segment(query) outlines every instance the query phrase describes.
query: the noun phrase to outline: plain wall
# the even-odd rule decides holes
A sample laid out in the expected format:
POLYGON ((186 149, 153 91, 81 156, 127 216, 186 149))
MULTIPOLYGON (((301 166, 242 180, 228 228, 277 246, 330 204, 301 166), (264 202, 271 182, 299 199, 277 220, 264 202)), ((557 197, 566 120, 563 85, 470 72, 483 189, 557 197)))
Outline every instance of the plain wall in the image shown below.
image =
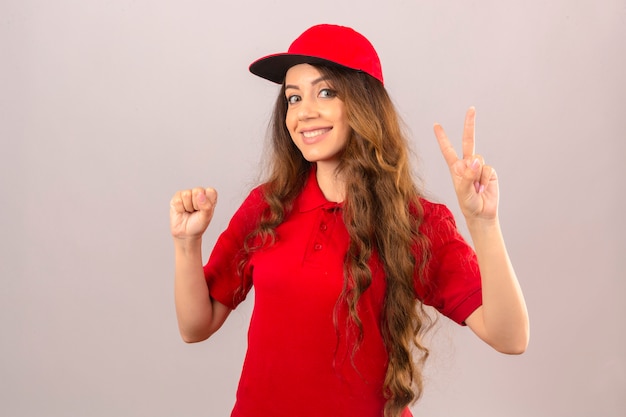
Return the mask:
POLYGON ((471 105, 477 106, 477 150, 498 170, 501 187, 501 224, 530 310, 532 333, 528 351, 517 358, 498 354, 465 329, 443 320, 434 338, 425 396, 413 409, 416 417, 485 416, 615 417, 626 415, 625 296, 624 158, 626 147, 626 2, 622 0, 490 1, 417 1, 321 0, 317 2, 269 1, 169 1, 1 0, 0 15, 0 416, 35 416, 227 416, 232 406, 245 348, 252 297, 231 315, 223 329, 206 343, 185 345, 178 336, 173 303, 173 251, 168 222, 169 201, 175 190, 202 185, 215 187, 220 194, 214 221, 205 237, 205 254, 259 176, 266 126, 278 87, 248 74, 247 65, 259 56, 284 50, 306 28, 322 21, 355 27, 374 43, 382 59, 386 85, 408 127, 428 193, 459 214, 449 177, 432 131, 434 121, 442 124, 459 147, 464 111, 471 105))

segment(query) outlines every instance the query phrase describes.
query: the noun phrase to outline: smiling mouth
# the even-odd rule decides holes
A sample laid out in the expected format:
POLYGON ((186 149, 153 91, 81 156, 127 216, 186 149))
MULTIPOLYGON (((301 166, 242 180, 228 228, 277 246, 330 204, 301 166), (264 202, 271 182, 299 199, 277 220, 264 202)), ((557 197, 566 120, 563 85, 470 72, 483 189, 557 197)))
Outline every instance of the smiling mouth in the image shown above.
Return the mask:
POLYGON ((328 128, 323 128, 325 129, 320 129, 309 131, 302 132, 303 137, 309 139, 314 138, 323 134, 326 133, 332 129, 328 128))

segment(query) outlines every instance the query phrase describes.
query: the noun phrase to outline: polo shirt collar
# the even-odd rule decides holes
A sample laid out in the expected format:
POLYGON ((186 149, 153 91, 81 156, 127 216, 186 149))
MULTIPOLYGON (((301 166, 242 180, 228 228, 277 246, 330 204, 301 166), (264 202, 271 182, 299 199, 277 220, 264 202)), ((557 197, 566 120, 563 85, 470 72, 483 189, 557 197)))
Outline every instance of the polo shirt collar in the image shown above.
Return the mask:
POLYGON ((312 163, 308 178, 302 191, 296 201, 297 209, 301 212, 311 211, 319 208, 330 209, 335 209, 343 207, 343 203, 332 202, 327 200, 319 186, 316 176, 316 165, 312 163))

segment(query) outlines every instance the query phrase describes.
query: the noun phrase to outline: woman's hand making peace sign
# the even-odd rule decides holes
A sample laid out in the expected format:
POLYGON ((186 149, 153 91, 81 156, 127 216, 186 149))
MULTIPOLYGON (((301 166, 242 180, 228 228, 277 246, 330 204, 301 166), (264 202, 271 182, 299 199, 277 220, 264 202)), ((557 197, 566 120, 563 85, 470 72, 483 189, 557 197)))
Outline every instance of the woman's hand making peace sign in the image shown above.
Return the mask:
POLYGON ((483 158, 475 153, 475 107, 470 107, 466 113, 462 141, 462 160, 458 157, 443 128, 439 124, 435 124, 434 130, 442 153, 450 170, 454 186, 462 212, 467 220, 475 219, 490 220, 497 220, 498 193, 498 180, 495 170, 490 166, 485 164, 483 158))
POLYGON ((490 165, 485 165, 482 157, 475 154, 475 109, 471 106, 466 114, 462 140, 463 159, 459 158, 440 124, 435 124, 434 130, 443 155, 448 165, 461 209, 465 217, 477 256, 481 273, 483 305, 474 311, 464 322, 483 340, 501 352, 516 354, 524 351, 527 347, 529 336, 528 314, 523 296, 505 246, 498 219, 498 180, 494 169, 490 165))

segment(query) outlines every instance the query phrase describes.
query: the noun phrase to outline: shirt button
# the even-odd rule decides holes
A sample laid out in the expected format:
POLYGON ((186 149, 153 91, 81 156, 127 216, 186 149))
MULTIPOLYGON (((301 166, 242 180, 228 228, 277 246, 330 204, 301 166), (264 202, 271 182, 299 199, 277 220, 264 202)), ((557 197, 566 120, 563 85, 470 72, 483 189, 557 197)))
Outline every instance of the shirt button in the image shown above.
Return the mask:
POLYGON ((321 224, 320 226, 320 230, 322 231, 326 231, 327 229, 327 225, 325 224, 321 224))
POLYGON ((314 245, 314 250, 318 251, 322 249, 322 244, 318 244, 320 243, 314 245))

